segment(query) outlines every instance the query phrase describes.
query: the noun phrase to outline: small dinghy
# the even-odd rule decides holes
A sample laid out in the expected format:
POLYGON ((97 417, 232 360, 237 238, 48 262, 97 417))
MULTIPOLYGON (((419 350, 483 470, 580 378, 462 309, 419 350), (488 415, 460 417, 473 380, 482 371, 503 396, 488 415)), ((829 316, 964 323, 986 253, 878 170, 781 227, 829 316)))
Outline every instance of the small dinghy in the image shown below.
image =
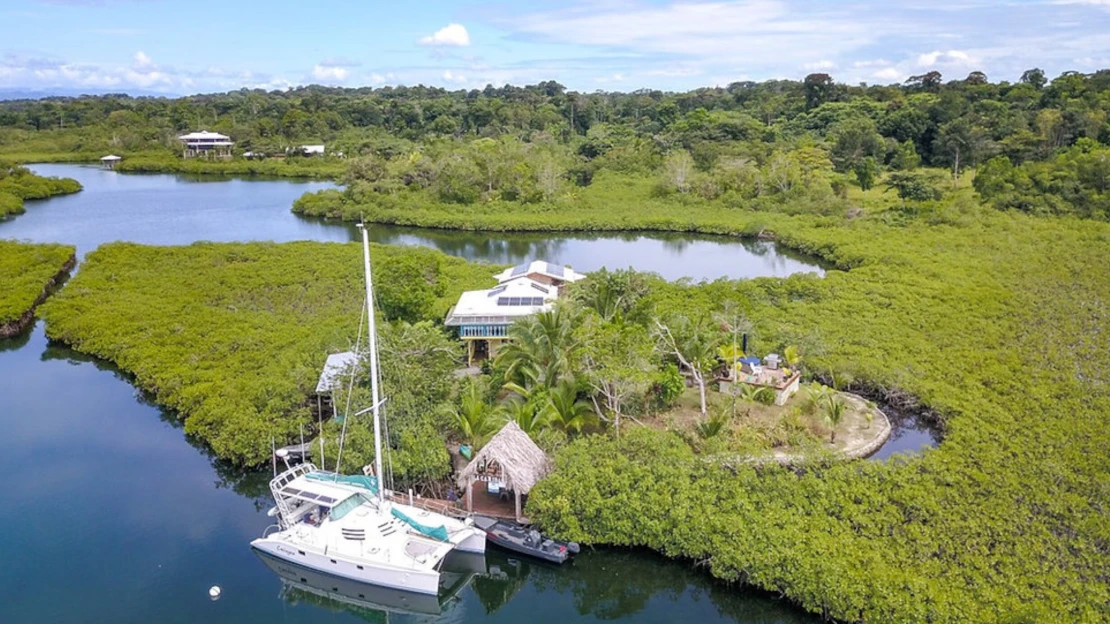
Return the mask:
POLYGON ((565 542, 551 539, 542 535, 537 531, 515 523, 481 516, 474 516, 474 526, 485 532, 489 542, 507 550, 537 558, 560 565, 581 550, 576 542, 565 542))

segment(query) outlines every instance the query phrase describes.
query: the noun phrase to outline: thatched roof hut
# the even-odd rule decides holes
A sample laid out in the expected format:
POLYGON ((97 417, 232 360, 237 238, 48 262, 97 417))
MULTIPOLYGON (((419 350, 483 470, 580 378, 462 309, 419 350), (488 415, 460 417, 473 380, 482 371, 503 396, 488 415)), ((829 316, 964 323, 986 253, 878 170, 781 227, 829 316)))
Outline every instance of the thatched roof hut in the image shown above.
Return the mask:
POLYGON ((495 478, 501 482, 505 488, 513 492, 516 500, 516 515, 520 517, 520 497, 529 493, 538 481, 548 474, 551 468, 551 462, 547 456, 515 422, 510 421, 483 447, 460 473, 457 480, 458 485, 467 491, 468 508, 472 505, 472 485, 475 480, 488 481, 495 478))

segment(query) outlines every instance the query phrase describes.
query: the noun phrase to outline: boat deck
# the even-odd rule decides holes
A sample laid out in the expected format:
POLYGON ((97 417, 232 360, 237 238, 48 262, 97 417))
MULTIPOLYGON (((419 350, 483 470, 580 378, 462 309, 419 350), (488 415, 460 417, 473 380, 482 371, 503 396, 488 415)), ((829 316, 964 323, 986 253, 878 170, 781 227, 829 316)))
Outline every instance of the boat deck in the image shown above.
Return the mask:
MULTIPOLYGON (((527 525, 527 518, 518 519, 515 514, 514 502, 510 500, 506 501, 482 491, 474 491, 473 514, 491 517, 505 520, 518 521, 527 525)), ((411 505, 446 515, 461 518, 468 516, 465 494, 462 499, 456 502, 432 498, 414 498, 411 505)), ((403 504, 409 504, 408 496, 394 494, 390 499, 403 504)))

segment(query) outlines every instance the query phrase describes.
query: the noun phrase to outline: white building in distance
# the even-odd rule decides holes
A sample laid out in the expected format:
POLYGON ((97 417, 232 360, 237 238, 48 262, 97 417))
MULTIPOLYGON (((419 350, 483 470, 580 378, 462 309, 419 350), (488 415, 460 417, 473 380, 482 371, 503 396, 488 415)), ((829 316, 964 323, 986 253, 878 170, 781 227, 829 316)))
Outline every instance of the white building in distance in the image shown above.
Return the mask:
POLYGON ((183 145, 183 158, 201 157, 208 158, 228 158, 232 156, 231 150, 234 145, 229 136, 218 133, 201 130, 176 137, 183 145))

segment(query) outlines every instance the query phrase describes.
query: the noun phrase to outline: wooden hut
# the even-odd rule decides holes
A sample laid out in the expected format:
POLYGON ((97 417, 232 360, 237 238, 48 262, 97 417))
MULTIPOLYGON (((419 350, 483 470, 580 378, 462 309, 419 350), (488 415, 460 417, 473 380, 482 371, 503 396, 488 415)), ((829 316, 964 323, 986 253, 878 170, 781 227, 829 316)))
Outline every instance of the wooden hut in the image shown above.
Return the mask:
POLYGON ((457 483, 460 488, 465 488, 468 511, 473 511, 473 485, 475 481, 494 483, 512 493, 515 499, 515 515, 519 521, 522 516, 521 497, 527 495, 537 482, 547 475, 551 468, 551 463, 548 457, 515 422, 510 421, 480 450, 458 476, 457 483))

